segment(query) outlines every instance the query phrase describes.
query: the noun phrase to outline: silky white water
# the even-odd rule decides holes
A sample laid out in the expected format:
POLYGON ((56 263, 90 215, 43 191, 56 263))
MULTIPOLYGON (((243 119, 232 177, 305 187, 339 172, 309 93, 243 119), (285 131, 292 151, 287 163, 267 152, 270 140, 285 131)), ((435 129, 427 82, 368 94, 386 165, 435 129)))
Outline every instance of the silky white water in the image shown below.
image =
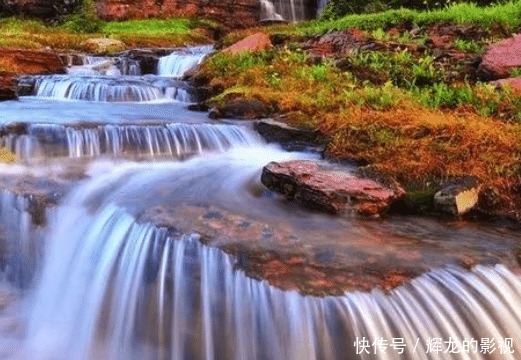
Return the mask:
MULTIPOLYGON (((190 87, 175 82, 211 50, 204 48, 176 52, 159 62, 168 79, 120 75, 39 77, 38 89, 43 95, 0 104, 2 130, 1 145, 9 147, 19 158, 33 160, 29 165, 1 165, 0 220, 0 360, 184 359, 517 359, 521 348, 521 283, 517 267, 498 264, 478 265, 469 271, 455 265, 454 254, 488 255, 512 265, 511 256, 518 247, 519 235, 485 226, 438 223, 429 219, 393 218, 372 222, 348 217, 338 218, 303 210, 265 190, 259 181, 261 168, 270 161, 319 158, 319 154, 288 152, 264 143, 246 123, 211 123, 204 114, 190 113, 180 101, 167 104, 146 100, 155 96, 176 97, 190 87), (265 279, 248 277, 243 267, 250 251, 274 252, 284 257, 304 254, 318 266, 341 267, 370 259, 378 263, 416 261, 430 270, 387 293, 377 289, 369 292, 352 291, 336 296, 312 296, 270 285, 265 279), (77 177, 69 187, 44 192, 46 185, 69 172, 77 177), (223 244, 244 244, 247 253, 228 254, 223 244), (248 223, 261 229, 261 241, 253 244, 248 223), (226 229, 228 217, 246 227, 226 229), (277 242, 276 233, 288 234, 286 242, 277 242), (413 258, 399 257, 407 250, 413 258)), ((90 59, 91 65, 114 65, 114 59, 90 59)), ((297 1, 290 4, 286 17, 298 16, 297 1)))

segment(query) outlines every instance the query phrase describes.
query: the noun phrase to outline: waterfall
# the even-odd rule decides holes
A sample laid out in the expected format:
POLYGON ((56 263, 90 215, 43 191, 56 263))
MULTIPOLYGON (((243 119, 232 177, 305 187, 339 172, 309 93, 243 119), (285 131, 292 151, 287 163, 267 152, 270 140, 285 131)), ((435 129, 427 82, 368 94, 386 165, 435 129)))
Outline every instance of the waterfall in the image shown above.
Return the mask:
POLYGON ((85 55, 79 56, 78 54, 76 62, 81 62, 81 65, 71 65, 72 59, 66 57, 68 65, 67 71, 69 75, 99 75, 120 76, 122 75, 137 76, 141 75, 141 70, 139 62, 137 60, 126 57, 111 57, 91 56, 85 55))
POLYGON ((36 158, 59 156, 66 156, 74 158, 85 157, 114 156, 124 156, 155 157, 166 156, 178 158, 183 156, 208 152, 221 152, 234 147, 258 144, 260 140, 256 134, 241 126, 218 124, 196 124, 169 123, 165 124, 121 125, 101 125, 78 128, 64 125, 48 124, 39 124, 27 125, 25 134, 9 133, 0 138, 0 145, 7 147, 16 154, 18 158, 28 160, 36 158))
POLYGON ((320 14, 326 6, 329 0, 320 0, 318 1, 317 12, 317 16, 320 15, 320 14))
POLYGON ((304 0, 261 0, 261 21, 280 21, 285 20, 293 22, 305 20, 306 18, 306 5, 304 0))
MULTIPOLYGON (((489 267, 477 266, 471 272, 455 267, 434 270, 387 294, 377 290, 367 293, 353 292, 343 296, 318 298, 279 290, 234 270, 235 259, 219 250, 201 244, 196 234, 180 234, 145 223, 138 223, 122 209, 113 205, 104 206, 92 216, 86 208, 71 203, 60 208, 62 221, 53 227, 48 261, 35 299, 29 334, 30 352, 38 354, 40 350, 56 359, 376 359, 413 359, 451 358, 450 354, 434 349, 432 341, 453 342, 461 349, 470 344, 471 352, 460 352, 461 359, 487 359, 488 355, 479 353, 479 345, 486 339, 493 339, 502 359, 515 359, 520 349, 521 321, 518 305, 521 300, 521 280, 503 266, 489 267), (371 347, 375 340, 380 340, 377 347, 371 347), (471 350, 477 341, 477 353, 471 350)), ((91 184, 76 194, 84 203, 96 186, 91 184)))
POLYGON ((0 273, 2 278, 6 278, 11 283, 17 286, 25 288, 30 284, 34 274, 39 267, 42 258, 44 230, 43 225, 38 222, 45 221, 51 214, 37 204, 38 200, 34 196, 17 194, 3 189, 0 193, 0 273))
POLYGON ((165 99, 163 92, 158 88, 141 80, 135 79, 120 78, 100 77, 75 77, 54 75, 56 76, 40 77, 35 84, 35 95, 41 97, 45 97, 70 100, 75 100, 105 102, 144 102, 155 101, 165 99))
POLYGON ((159 76, 166 76, 176 78, 180 78, 188 71, 192 69, 201 63, 207 55, 213 51, 213 46, 201 46, 197 47, 192 47, 182 50, 175 51, 171 54, 160 58, 159 60, 157 72, 159 76))

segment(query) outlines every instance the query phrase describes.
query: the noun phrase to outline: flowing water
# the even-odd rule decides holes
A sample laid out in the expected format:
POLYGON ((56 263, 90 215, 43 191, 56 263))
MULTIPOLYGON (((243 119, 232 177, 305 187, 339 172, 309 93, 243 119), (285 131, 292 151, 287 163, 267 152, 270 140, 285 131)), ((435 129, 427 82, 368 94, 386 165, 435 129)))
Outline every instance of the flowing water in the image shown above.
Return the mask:
MULTIPOLYGON (((200 62, 210 48, 194 48, 173 53, 159 62, 158 76, 88 74, 81 71, 65 76, 35 77, 34 94, 15 102, 0 103, 2 145, 14 151, 21 160, 17 165, 0 165, 0 359, 260 359, 518 359, 521 348, 521 282, 515 256, 519 248, 519 233, 493 226, 397 217, 375 222, 349 217, 336 218, 297 208, 265 191, 259 181, 261 167, 272 160, 315 159, 317 154, 285 151, 260 139, 246 123, 209 121, 205 114, 186 111, 186 102, 166 95, 169 89, 190 87, 177 79, 200 62), (246 266, 253 252, 264 254, 281 253, 283 257, 306 256, 319 268, 384 268, 397 263, 422 270, 419 276, 390 291, 345 291, 341 294, 307 295, 281 283, 291 280, 281 273, 277 282, 247 275, 246 266), (465 254, 483 263, 467 271, 456 264, 465 254), (231 250, 240 245, 242 256, 231 250)), ((95 59, 83 66, 89 67, 108 59, 95 59)))
POLYGON ((260 0, 261 6, 261 21, 288 21, 292 22, 301 21, 306 19, 306 8, 304 0, 260 0))

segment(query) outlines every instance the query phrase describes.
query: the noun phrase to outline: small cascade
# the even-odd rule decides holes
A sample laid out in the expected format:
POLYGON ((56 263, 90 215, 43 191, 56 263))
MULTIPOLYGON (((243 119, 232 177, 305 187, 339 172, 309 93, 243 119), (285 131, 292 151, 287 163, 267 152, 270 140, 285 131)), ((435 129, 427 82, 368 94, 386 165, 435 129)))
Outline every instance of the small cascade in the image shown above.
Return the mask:
POLYGON ((77 191, 76 198, 84 202, 82 206, 70 204, 60 208, 62 221, 53 226, 47 264, 35 299, 29 334, 30 354, 44 353, 55 359, 377 359, 449 359, 452 355, 443 352, 447 343, 453 341, 461 359, 485 359, 489 356, 480 352, 479 345, 484 339, 493 339, 502 359, 515 359, 520 350, 521 320, 518 305, 521 300, 521 280, 503 266, 489 267, 478 266, 472 271, 451 267, 432 271, 387 294, 377 290, 367 293, 349 293, 343 296, 318 298, 279 290, 234 270, 235 259, 219 250, 201 244, 197 235, 182 235, 148 224, 136 223, 133 217, 114 205, 104 206, 96 215, 90 215, 86 207, 89 192, 99 190, 91 184, 77 191), (440 340, 444 346, 441 351, 431 345, 440 340), (373 347, 374 340, 380 340, 380 346, 373 347), (465 342, 472 347, 465 353, 465 342))
POLYGON ((261 0, 261 21, 281 21, 285 20, 287 21, 294 22, 301 21, 306 19, 306 5, 304 0, 261 0))
POLYGON ((66 58, 70 65, 68 65, 67 71, 69 75, 96 75, 119 76, 137 76, 141 75, 141 70, 139 62, 137 60, 122 56, 123 57, 111 57, 91 56, 85 55, 79 56, 75 59, 66 58))
POLYGON ((182 77, 186 72, 192 69, 201 63, 207 55, 213 51, 213 46, 201 46, 197 47, 192 47, 182 50, 175 51, 171 54, 160 58, 158 65, 157 74, 161 76, 177 78, 178 79, 182 77))
POLYGON ((45 231, 42 222, 51 215, 39 206, 38 201, 34 196, 17 194, 6 190, 0 190, 0 278, 5 278, 13 285, 24 288, 30 284, 34 274, 41 264, 41 260, 43 257, 43 240, 45 231))
POLYGON ((39 77, 35 83, 34 94, 39 97, 43 97, 54 98, 64 100, 74 100, 104 102, 146 102, 162 100, 166 98, 163 90, 145 81, 140 79, 117 77, 93 77, 81 76, 75 77, 55 75, 53 76, 39 77))
POLYGON ((0 144, 8 148, 16 154, 18 158, 26 160, 48 157, 65 156, 74 158, 85 157, 116 156, 161 157, 179 157, 206 152, 221 152, 233 147, 253 145, 258 144, 260 140, 256 134, 243 127, 234 125, 212 124, 195 124, 170 123, 158 125, 100 125, 82 128, 53 124, 37 124, 27 125, 24 133, 8 133, 0 139, 0 144))

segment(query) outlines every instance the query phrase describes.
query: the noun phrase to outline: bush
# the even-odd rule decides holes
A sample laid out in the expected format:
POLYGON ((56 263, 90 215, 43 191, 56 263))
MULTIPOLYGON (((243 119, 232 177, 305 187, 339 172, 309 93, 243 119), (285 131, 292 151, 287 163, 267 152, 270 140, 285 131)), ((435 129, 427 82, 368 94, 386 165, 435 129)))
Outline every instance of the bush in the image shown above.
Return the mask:
POLYGON ((98 17, 94 1, 92 0, 84 0, 82 5, 80 9, 77 13, 67 16, 62 26, 67 29, 75 32, 82 33, 93 33, 98 32, 102 29, 103 21, 98 17))

